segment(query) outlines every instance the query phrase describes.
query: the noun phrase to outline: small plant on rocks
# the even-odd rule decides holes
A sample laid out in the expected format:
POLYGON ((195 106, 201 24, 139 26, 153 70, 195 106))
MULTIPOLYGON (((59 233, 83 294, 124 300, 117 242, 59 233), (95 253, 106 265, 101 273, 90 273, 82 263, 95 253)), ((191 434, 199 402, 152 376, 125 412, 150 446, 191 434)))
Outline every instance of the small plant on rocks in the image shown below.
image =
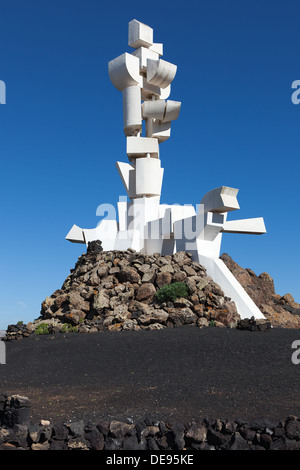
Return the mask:
POLYGON ((50 334, 49 328, 47 324, 45 323, 41 323, 36 327, 35 332, 36 335, 41 335, 50 334))
POLYGON ((78 330, 76 326, 73 326, 69 324, 66 323, 62 325, 61 331, 64 333, 73 332, 77 332, 78 330))
POLYGON ((188 297, 189 294, 187 285, 183 282, 177 282, 163 286, 156 292, 155 296, 159 302, 175 301, 177 299, 183 297, 188 297))

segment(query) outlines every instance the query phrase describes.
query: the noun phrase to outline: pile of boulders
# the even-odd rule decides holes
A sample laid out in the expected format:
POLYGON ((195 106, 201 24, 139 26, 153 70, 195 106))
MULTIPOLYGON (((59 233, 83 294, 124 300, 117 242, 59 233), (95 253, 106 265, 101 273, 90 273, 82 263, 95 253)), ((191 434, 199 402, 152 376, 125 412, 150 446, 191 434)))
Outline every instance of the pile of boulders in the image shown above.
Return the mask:
POLYGON ((266 319, 256 319, 253 317, 249 318, 241 319, 237 322, 237 329, 241 330, 256 331, 270 331, 272 327, 272 325, 270 321, 266 319))
POLYGON ((50 333, 75 331, 82 332, 93 332, 107 330, 119 331, 124 330, 157 329, 187 325, 202 327, 214 326, 219 327, 236 327, 239 317, 235 304, 207 274, 205 268, 193 261, 191 255, 185 252, 162 256, 160 254, 146 255, 132 250, 103 252, 100 240, 89 244, 87 252, 80 256, 74 268, 61 287, 43 301, 40 316, 37 320, 26 325, 20 324, 8 326, 5 340, 16 339, 27 336, 33 333, 50 333), (187 288, 188 296, 161 302, 155 294, 164 286, 183 282, 187 288))
POLYGON ((224 253, 220 257, 258 307, 261 311, 267 320, 271 322, 273 327, 278 327, 298 329, 300 328, 300 304, 296 302, 291 294, 280 295, 275 292, 274 280, 268 273, 264 272, 258 275, 256 275, 254 271, 249 268, 243 268, 236 263, 228 254, 224 253))
POLYGON ((263 418, 249 423, 242 419, 229 420, 225 419, 199 419, 185 424, 177 422, 171 423, 148 418, 135 423, 129 418, 123 421, 118 420, 102 421, 95 423, 80 421, 66 423, 52 424, 47 420, 42 420, 35 424, 30 424, 30 399, 18 395, 10 396, 0 394, 0 450, 102 450, 106 451, 129 450, 171 451, 176 450, 196 451, 201 450, 300 450, 300 421, 297 417, 291 416, 278 422, 263 418))

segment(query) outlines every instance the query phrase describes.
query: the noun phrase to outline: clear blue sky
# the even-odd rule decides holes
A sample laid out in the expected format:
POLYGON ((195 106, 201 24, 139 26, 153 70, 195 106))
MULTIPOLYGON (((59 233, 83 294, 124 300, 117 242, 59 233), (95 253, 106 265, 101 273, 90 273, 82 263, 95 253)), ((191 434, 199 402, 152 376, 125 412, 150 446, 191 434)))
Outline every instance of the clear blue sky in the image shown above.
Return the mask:
POLYGON ((98 222, 96 210, 100 203, 115 203, 125 192, 115 166, 116 160, 127 161, 122 123, 122 97, 108 79, 107 63, 124 52, 133 52, 127 45, 128 22, 134 18, 154 28, 154 41, 164 43, 164 59, 178 65, 170 99, 183 102, 179 119, 172 124, 172 137, 161 145, 162 165, 165 169, 162 203, 197 204, 208 190, 224 185, 239 188, 238 198, 241 209, 230 215, 230 219, 264 216, 268 234, 261 236, 224 234, 221 252, 228 252, 240 265, 253 269, 256 273, 267 272, 274 278, 276 292, 282 295, 288 292, 300 303, 299 272, 299 205, 300 107, 291 103, 292 81, 300 79, 300 0, 271 1, 263 0, 225 0, 144 2, 85 0, 11 0, 0 4, 1 40, 0 80, 6 82, 7 104, 0 106, 1 203, 0 312, 0 330, 20 320, 28 322, 39 316, 41 302, 59 288, 86 246, 65 242, 65 236, 74 223, 84 228, 94 228, 98 222))

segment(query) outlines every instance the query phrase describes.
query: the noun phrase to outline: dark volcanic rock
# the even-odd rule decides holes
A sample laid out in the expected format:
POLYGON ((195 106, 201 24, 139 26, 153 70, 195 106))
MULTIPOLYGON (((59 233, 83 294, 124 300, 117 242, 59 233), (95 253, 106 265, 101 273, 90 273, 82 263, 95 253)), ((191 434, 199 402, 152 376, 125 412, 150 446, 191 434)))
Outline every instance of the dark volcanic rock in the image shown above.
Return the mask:
POLYGON ((296 303, 291 294, 286 294, 283 296, 276 294, 272 277, 267 273, 262 273, 258 276, 249 268, 245 269, 240 266, 227 254, 222 254, 220 257, 261 311, 264 315, 271 323, 273 327, 300 328, 300 304, 296 303))
MULTIPOLYGON (((184 425, 179 422, 175 422, 171 425, 162 421, 154 425, 150 420, 128 423, 114 420, 106 423, 105 427, 89 422, 80 421, 66 425, 53 425, 49 422, 37 424, 18 424, 12 420, 7 426, 0 421, 0 450, 115 450, 138 450, 171 451, 184 450, 188 451, 201 450, 296 450, 300 450, 299 431, 299 420, 295 417, 289 417, 272 427, 261 429, 260 425, 243 423, 239 425, 237 421, 227 421, 225 426, 220 419, 215 420, 221 425, 216 427, 205 420, 200 423, 194 422, 184 425), (280 436, 276 433, 276 429, 282 430, 280 436)), ((8 403, 6 411, 9 412, 10 408, 8 403)))
POLYGON ((100 240, 96 240, 88 243, 87 252, 89 254, 94 253, 92 254, 97 254, 102 252, 103 250, 102 246, 102 242, 100 240))
POLYGON ((229 255, 223 254, 221 258, 265 316, 268 321, 254 322, 252 318, 241 321, 234 302, 226 296, 220 287, 208 276, 204 267, 193 261, 189 253, 181 252, 166 256, 141 254, 132 250, 104 252, 100 240, 88 244, 87 252, 80 257, 61 287, 43 301, 39 318, 24 326, 21 321, 16 325, 9 325, 4 340, 18 339, 28 336, 35 331, 41 334, 73 331, 86 332, 101 331, 105 329, 114 331, 125 330, 153 329, 189 325, 202 328, 207 326, 228 327, 237 327, 254 331, 264 331, 269 329, 271 325, 292 328, 300 328, 300 305, 296 303, 290 293, 283 296, 276 295, 273 280, 266 272, 258 276, 250 269, 244 269, 232 260, 229 255), (171 300, 159 301, 155 294, 161 289, 179 282, 186 284, 188 296, 171 300))
POLYGON ((21 338, 32 333, 51 333, 75 331, 84 332, 92 332, 106 330, 125 330, 154 329, 187 325, 198 327, 213 326, 226 326, 235 327, 239 318, 234 302, 225 296, 221 288, 206 274, 206 270, 197 263, 193 262, 189 253, 181 252, 166 256, 141 254, 132 250, 104 252, 100 242, 93 242, 88 245, 87 252, 80 256, 75 266, 60 288, 42 302, 40 317, 27 325, 10 325, 5 340, 21 338), (181 282, 186 285, 187 297, 163 301, 157 299, 156 292, 164 286, 170 286, 176 282, 181 282))

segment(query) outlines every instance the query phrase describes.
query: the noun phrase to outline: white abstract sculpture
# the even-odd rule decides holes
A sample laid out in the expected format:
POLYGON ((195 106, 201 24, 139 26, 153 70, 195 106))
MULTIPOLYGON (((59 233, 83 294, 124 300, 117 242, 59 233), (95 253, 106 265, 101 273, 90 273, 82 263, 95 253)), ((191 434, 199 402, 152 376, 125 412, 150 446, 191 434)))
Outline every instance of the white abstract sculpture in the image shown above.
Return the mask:
POLYGON ((208 273, 222 288, 226 296, 231 297, 235 302, 241 318, 265 318, 260 311, 220 258, 220 248, 223 233, 236 233, 261 234, 266 232, 263 218, 227 221, 227 213, 239 209, 237 198, 238 189, 223 186, 207 193, 202 199, 196 210, 192 205, 172 205, 160 204, 161 190, 164 170, 161 165, 159 145, 170 137, 171 123, 179 117, 181 102, 167 100, 170 94, 172 82, 178 67, 160 58, 164 52, 162 44, 153 43, 153 29, 134 19, 129 24, 129 45, 135 49, 131 54, 126 52, 108 63, 109 76, 113 84, 123 94, 123 126, 126 139, 126 152, 130 163, 117 162, 116 165, 130 202, 123 198, 117 203, 118 211, 118 221, 105 218, 93 229, 82 229, 74 225, 66 237, 71 242, 88 244, 92 240, 101 240, 104 251, 133 249, 146 254, 159 253, 163 255, 184 251, 192 253, 193 259, 205 267, 208 273), (145 136, 142 136, 143 120, 145 124, 145 136))

